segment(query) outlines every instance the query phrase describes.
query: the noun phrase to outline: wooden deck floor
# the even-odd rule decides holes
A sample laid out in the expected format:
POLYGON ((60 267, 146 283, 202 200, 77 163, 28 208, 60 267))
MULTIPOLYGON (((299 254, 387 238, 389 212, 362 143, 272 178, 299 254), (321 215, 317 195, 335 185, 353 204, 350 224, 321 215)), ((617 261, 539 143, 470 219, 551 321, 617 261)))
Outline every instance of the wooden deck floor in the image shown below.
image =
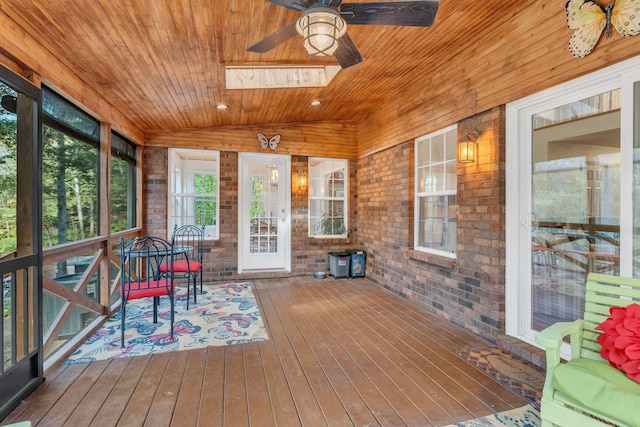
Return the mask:
POLYGON ((48 374, 46 382, 5 419, 4 423, 31 419, 34 426, 300 426, 441 426, 525 405, 525 400, 458 356, 460 349, 486 347, 487 342, 448 322, 444 321, 364 279, 299 279, 252 281, 270 339, 264 342, 136 357, 58 367, 48 374))

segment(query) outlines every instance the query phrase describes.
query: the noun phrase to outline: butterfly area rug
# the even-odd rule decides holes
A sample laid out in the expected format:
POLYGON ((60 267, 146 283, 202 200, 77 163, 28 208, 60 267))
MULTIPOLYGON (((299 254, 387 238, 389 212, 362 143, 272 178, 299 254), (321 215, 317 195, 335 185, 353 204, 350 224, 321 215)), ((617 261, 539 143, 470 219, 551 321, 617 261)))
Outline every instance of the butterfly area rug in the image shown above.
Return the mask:
POLYGON ((522 407, 476 419, 454 424, 448 427, 491 427, 498 426, 521 427, 540 427, 540 400, 545 378, 544 370, 533 364, 496 347, 487 347, 478 349, 462 350, 459 355, 470 363, 522 396, 532 402, 522 407))
POLYGON ((198 288, 197 303, 193 304, 193 294, 189 303, 189 310, 186 309, 186 287, 179 287, 175 297, 174 338, 169 337, 169 300, 165 297, 160 299, 157 324, 153 324, 153 300, 149 298, 130 301, 127 305, 125 329, 125 346, 121 348, 121 317, 119 311, 113 316, 76 351, 64 362, 68 364, 89 362, 117 358, 202 348, 210 346, 220 346, 268 340, 264 324, 249 283, 231 283, 216 285, 205 285, 201 294, 198 288))

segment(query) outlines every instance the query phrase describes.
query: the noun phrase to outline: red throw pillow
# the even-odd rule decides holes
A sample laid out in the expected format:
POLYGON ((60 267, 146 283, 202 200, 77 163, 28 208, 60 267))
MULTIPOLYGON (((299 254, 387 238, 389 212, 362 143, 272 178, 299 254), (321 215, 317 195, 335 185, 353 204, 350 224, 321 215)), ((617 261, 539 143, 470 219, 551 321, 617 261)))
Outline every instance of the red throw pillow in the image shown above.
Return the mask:
POLYGON ((640 305, 635 302, 626 307, 611 307, 609 311, 611 316, 594 329, 604 331, 596 339, 601 346, 601 357, 606 360, 613 366, 625 372, 630 379, 640 383, 640 305))

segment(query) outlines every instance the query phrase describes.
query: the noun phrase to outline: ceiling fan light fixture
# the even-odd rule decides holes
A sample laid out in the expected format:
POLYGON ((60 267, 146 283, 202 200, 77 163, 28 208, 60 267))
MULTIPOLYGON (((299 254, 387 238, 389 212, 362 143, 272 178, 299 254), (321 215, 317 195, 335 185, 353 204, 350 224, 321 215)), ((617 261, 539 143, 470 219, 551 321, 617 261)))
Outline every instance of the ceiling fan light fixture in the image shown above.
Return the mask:
POLYGON ((308 9, 301 18, 299 18, 296 24, 296 30, 303 38, 303 43, 310 56, 331 56, 338 48, 338 39, 346 33, 347 27, 346 23, 337 11, 326 7, 314 7, 308 9))

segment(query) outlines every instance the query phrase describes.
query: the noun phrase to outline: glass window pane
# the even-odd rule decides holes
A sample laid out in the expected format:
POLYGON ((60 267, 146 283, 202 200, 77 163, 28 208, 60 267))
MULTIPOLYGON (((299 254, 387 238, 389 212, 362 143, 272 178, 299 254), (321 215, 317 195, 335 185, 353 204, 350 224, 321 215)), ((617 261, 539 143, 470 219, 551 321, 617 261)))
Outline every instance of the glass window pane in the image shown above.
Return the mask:
POLYGON ((457 205, 455 196, 430 196, 421 198, 419 202, 418 223, 418 239, 420 246, 427 247, 453 253, 455 252, 457 221, 457 205))
POLYGON ((430 159, 429 152, 430 154, 429 147, 429 140, 423 140, 416 143, 417 157, 416 166, 421 167, 429 164, 429 157, 430 159))
MULTIPOLYGON (((169 236, 176 224, 179 226, 187 224, 205 225, 205 238, 218 238, 219 192, 219 152, 215 151, 179 149, 169 149, 170 191, 169 236)), ((252 196, 252 210, 263 188, 264 183, 252 180, 251 186, 252 196)))
POLYGON ((135 145, 114 133, 112 133, 111 138, 111 181, 110 185, 111 213, 111 231, 116 232, 135 227, 136 223, 135 213, 136 213, 135 203, 136 197, 136 170, 135 145))
MULTIPOLYGON (((445 172, 444 170, 445 178, 445 186, 444 191, 456 191, 457 187, 457 161, 448 161, 445 165, 445 172)), ((455 152, 454 155, 455 157, 455 152)))
POLYGON ((416 170, 416 213, 415 224, 416 230, 414 246, 419 250, 443 252, 449 254, 455 254, 456 250, 457 210, 456 198, 457 184, 457 164, 456 151, 457 127, 452 127, 443 131, 417 139, 415 144, 417 169, 416 170))
POLYGON ((429 163, 433 164, 443 162, 445 159, 445 134, 438 134, 431 138, 430 143, 430 154, 429 163))
POLYGON ((347 237, 348 180, 347 160, 338 159, 309 158, 309 235, 317 237, 347 237))
POLYGON ((99 229, 98 183, 99 151, 98 143, 99 123, 77 108, 48 90, 43 90, 43 105, 47 105, 43 119, 43 171, 42 176, 43 198, 42 214, 43 220, 43 247, 48 247, 98 236, 99 229))
POLYGON ((66 133, 70 133, 75 134, 77 138, 98 144, 100 128, 99 122, 80 109, 75 106, 46 87, 43 87, 42 96, 42 100, 43 120, 46 125, 60 130, 66 133))

